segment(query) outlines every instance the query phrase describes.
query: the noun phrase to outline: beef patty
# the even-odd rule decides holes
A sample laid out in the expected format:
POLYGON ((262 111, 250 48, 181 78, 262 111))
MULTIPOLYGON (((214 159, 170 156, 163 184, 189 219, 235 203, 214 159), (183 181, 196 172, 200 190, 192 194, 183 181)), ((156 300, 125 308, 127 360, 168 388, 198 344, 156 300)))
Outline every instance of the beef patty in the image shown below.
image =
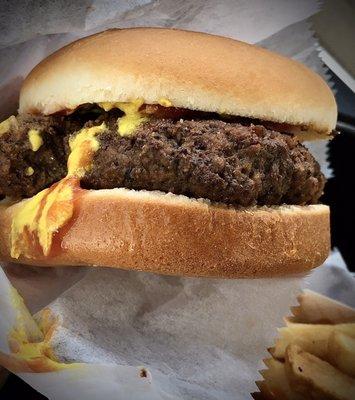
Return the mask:
POLYGON ((21 197, 30 197, 59 180, 66 175, 66 169, 67 151, 65 145, 68 135, 81 128, 76 122, 67 120, 61 117, 17 117, 17 126, 0 136, 0 196, 7 196, 16 198, 21 197), (28 133, 30 129, 40 130, 43 143, 38 150, 33 151, 30 143, 28 133))
MULTIPOLYGON (((230 123, 219 120, 184 120, 154 119, 140 126, 132 137, 122 137, 117 134, 116 119, 107 115, 87 125, 98 124, 105 118, 109 129, 99 136, 100 146, 94 157, 92 170, 85 175, 81 182, 82 187, 89 189, 103 189, 121 187, 135 189, 158 190, 197 198, 201 197, 228 204, 247 206, 255 205, 304 204, 316 203, 322 193, 325 180, 316 161, 306 148, 290 136, 266 129, 261 125, 230 123)), ((12 197, 29 197, 65 176, 68 153, 68 137, 80 128, 80 122, 64 117, 51 118, 43 117, 35 119, 19 119, 19 126, 16 132, 10 131, 0 137, 0 194, 12 197), (43 144, 36 152, 32 151, 28 141, 27 131, 34 126, 42 130, 43 144), (28 172, 28 166, 34 170, 31 176, 28 172)))

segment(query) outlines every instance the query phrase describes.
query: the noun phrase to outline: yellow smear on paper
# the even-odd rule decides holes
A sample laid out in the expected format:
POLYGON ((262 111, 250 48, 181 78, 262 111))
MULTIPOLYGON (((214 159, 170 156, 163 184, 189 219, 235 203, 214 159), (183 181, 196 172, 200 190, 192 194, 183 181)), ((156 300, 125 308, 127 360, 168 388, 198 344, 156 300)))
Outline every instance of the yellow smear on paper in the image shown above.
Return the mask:
POLYGON ((53 316, 49 309, 42 311, 40 324, 37 324, 26 308, 21 297, 16 290, 12 288, 11 299, 14 307, 18 314, 14 328, 9 332, 8 341, 11 353, 9 356, 0 354, 0 358, 6 368, 13 372, 52 372, 72 368, 76 368, 79 364, 67 364, 59 362, 51 346, 51 340, 54 333, 59 324, 57 319, 53 316))

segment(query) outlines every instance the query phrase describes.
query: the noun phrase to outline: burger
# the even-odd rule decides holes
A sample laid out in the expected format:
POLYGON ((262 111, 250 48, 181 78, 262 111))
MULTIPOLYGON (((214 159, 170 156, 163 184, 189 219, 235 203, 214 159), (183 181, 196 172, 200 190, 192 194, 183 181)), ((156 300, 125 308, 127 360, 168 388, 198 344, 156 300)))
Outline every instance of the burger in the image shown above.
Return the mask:
POLYGON ((318 203, 326 181, 318 163, 303 144, 304 140, 330 138, 334 131, 337 114, 336 104, 331 91, 321 77, 301 64, 265 49, 227 38, 202 33, 160 28, 135 28, 110 30, 81 39, 55 52, 35 67, 24 81, 20 94, 18 115, 8 117, 0 126, 0 260, 38 266, 102 266, 141 270, 174 275, 227 277, 232 278, 273 276, 304 272, 322 263, 329 253, 329 208, 318 203))

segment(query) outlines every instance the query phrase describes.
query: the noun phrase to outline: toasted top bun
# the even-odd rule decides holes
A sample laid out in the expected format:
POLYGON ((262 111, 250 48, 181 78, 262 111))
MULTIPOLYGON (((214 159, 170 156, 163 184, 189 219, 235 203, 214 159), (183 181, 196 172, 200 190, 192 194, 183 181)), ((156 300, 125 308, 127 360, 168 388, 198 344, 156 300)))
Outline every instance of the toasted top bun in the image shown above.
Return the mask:
POLYGON ((228 38, 196 32, 155 28, 134 28, 109 30, 74 42, 54 53, 33 69, 24 82, 20 96, 20 113, 31 113, 50 114, 65 110, 73 110, 83 103, 114 102, 128 102, 139 98, 151 105, 163 98, 170 100, 175 107, 247 117, 296 126, 309 138, 328 134, 335 128, 337 109, 333 94, 322 78, 300 63, 261 48, 228 38))
POLYGON ((206 200, 198 200, 179 195, 123 189, 86 191, 75 204, 75 217, 66 230, 60 242, 59 250, 54 257, 10 259, 12 217, 26 200, 12 205, 0 204, 0 260, 47 266, 66 265, 106 266, 141 270, 173 275, 223 277, 228 278, 280 276, 304 272, 321 264, 328 255, 330 246, 329 217, 329 207, 321 205, 236 208, 212 204, 206 200))

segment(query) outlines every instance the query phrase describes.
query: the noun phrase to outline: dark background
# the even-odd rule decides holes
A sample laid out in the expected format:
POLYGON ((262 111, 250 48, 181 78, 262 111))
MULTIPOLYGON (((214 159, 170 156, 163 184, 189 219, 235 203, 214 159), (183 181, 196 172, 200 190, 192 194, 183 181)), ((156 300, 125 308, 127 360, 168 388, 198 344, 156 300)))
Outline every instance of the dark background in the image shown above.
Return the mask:
POLYGON ((331 221, 332 247, 337 247, 340 251, 350 271, 355 271, 355 213, 352 211, 355 204, 355 94, 336 76, 332 72, 332 81, 335 82, 336 95, 339 111, 338 123, 337 127, 341 134, 335 137, 336 138, 328 143, 328 159, 334 176, 327 181, 324 195, 321 201, 330 206, 331 212, 331 221))

